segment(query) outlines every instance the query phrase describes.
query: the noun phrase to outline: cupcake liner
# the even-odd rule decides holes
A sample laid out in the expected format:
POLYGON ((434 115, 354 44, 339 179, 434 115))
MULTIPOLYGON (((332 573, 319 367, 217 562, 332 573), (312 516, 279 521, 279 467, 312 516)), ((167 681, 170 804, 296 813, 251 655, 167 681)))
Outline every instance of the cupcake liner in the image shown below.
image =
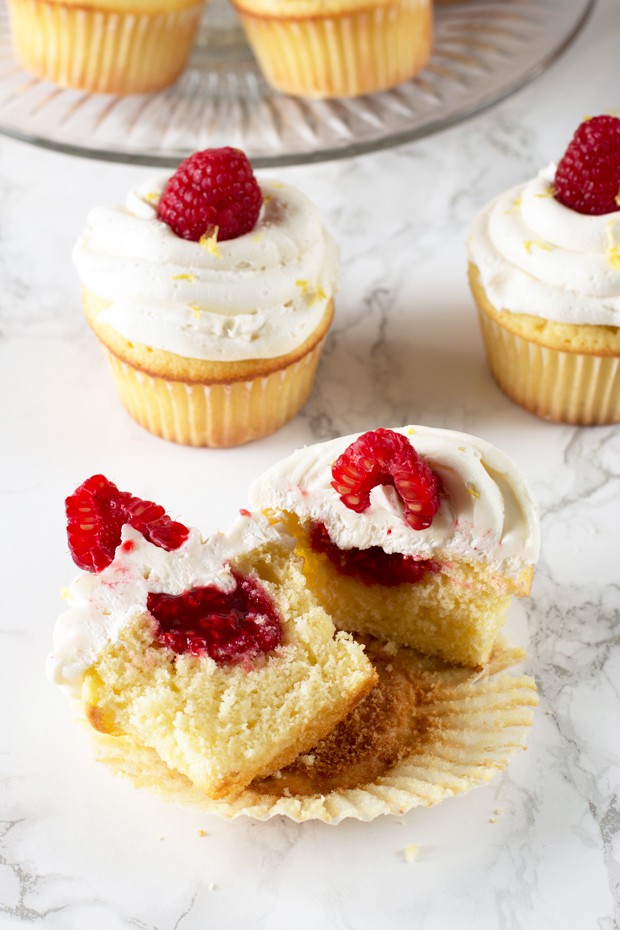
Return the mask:
POLYGON ((284 815, 295 821, 318 820, 334 824, 346 818, 368 821, 385 814, 403 814, 417 806, 433 806, 447 797, 461 794, 487 782, 506 767, 513 753, 524 746, 537 701, 535 682, 528 676, 502 673, 523 659, 523 652, 498 643, 485 670, 476 672, 447 665, 409 650, 403 650, 418 700, 411 713, 423 713, 424 721, 420 746, 414 747, 384 775, 358 787, 308 795, 296 795, 284 789, 280 795, 262 791, 254 784, 237 796, 218 801, 210 800, 183 776, 167 767, 153 751, 121 737, 106 736, 92 731, 99 759, 132 780, 136 786, 153 789, 164 798, 229 818, 246 815, 263 821, 277 815, 284 815))
POLYGON ((42 78, 63 86, 95 92, 122 94, 152 92, 167 86, 177 78, 186 64, 198 27, 202 10, 202 2, 180 10, 157 13, 137 13, 90 9, 40 0, 9 0, 9 6, 15 55, 25 68, 42 78))
POLYGON ((430 54, 432 26, 432 8, 428 0, 402 0, 346 13, 302 18, 262 17, 238 7, 239 17, 266 80, 277 89, 287 93, 319 97, 352 96, 389 88, 412 77, 426 65, 430 54))
POLYGON ((175 381, 150 375, 121 360, 111 352, 105 349, 119 395, 128 412, 143 427, 162 438, 185 445, 218 447, 233 446, 264 437, 278 429, 295 416, 304 404, 311 391, 324 339, 298 360, 269 374, 245 380, 208 384, 175 381))
POLYGON ((620 422, 620 357, 563 351, 535 343, 506 329, 479 307, 479 319, 490 368, 499 387, 515 402, 537 416, 564 423, 584 425, 600 425, 620 422))

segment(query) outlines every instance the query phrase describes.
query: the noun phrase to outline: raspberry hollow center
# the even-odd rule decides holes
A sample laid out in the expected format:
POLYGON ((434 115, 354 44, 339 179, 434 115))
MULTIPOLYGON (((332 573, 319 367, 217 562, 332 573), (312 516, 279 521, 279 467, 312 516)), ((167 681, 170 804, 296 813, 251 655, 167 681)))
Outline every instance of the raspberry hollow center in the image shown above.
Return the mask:
POLYGON ((414 584, 422 581, 428 572, 438 572, 440 568, 439 564, 432 560, 417 560, 412 557, 397 553, 386 553, 379 545, 363 549, 341 549, 332 541, 324 524, 314 523, 310 532, 310 541, 313 550, 325 554, 339 573, 352 577, 368 585, 379 584, 390 587, 402 584, 414 584))
POLYGON ((274 650, 282 641, 282 625, 277 609, 265 589, 253 578, 243 576, 232 570, 237 585, 234 591, 226 592, 214 586, 197 586, 180 595, 148 593, 147 608, 156 621, 155 641, 178 654, 208 655, 221 666, 248 662, 260 655, 274 650))

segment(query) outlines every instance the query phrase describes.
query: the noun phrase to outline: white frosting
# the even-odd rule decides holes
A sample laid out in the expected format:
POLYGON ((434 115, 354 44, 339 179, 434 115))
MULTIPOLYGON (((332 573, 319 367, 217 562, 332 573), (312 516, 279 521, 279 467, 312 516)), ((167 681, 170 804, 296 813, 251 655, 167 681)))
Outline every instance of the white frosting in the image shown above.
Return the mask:
POLYGON ((459 557, 482 561, 503 574, 516 577, 523 568, 534 563, 539 553, 539 526, 537 506, 522 474, 510 458, 483 440, 458 432, 414 426, 395 430, 408 438, 418 453, 440 478, 442 489, 439 508, 429 528, 415 531, 405 522, 402 503, 392 486, 378 486, 371 492, 369 508, 360 515, 345 506, 332 486, 332 466, 337 457, 358 437, 354 435, 303 448, 267 470, 250 488, 250 503, 255 510, 272 509, 294 512, 302 519, 324 523, 333 542, 343 549, 379 546, 389 553, 400 553, 420 559, 459 557))
POLYGON ((217 243, 214 252, 200 244, 179 238, 156 214, 158 200, 168 176, 149 180, 130 192, 125 206, 93 208, 88 217, 87 226, 72 254, 84 288, 111 304, 98 317, 130 341, 190 358, 219 361, 271 358, 288 353, 303 343, 315 331, 338 284, 338 248, 322 223, 317 209, 298 189, 268 181, 260 184, 265 200, 255 228, 244 236, 217 243))
POLYGON ((273 541, 286 542, 286 536, 266 521, 248 517, 240 517, 227 534, 217 533, 203 541, 198 530, 192 528, 185 543, 176 550, 167 551, 148 542, 140 532, 127 525, 122 528, 122 538, 111 564, 99 573, 82 572, 66 591, 70 609, 61 614, 55 625, 53 637, 54 652, 48 658, 47 673, 51 681, 72 690, 79 689, 85 672, 91 667, 107 644, 116 641, 122 629, 147 611, 147 597, 150 592, 178 595, 193 587, 213 585, 229 592, 237 586, 228 564, 241 554, 273 541), (131 544, 128 552, 122 545, 127 542, 131 544))
POLYGON ((532 180, 502 194, 485 207, 474 221, 468 239, 469 257, 479 270, 481 283, 490 301, 497 309, 515 313, 527 313, 557 322, 620 326, 620 210, 605 215, 593 216, 581 214, 562 205, 552 196, 556 165, 550 165, 532 180))

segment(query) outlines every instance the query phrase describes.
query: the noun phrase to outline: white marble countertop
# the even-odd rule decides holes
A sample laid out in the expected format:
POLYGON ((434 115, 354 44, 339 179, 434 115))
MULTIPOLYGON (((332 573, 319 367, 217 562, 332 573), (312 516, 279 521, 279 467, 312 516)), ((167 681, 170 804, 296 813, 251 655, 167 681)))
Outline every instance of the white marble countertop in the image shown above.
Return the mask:
POLYGON ((620 882, 620 649, 620 428, 578 429, 543 423, 513 405, 495 388, 485 364, 465 275, 464 232, 479 205, 560 154, 581 117, 618 106, 619 0, 605 0, 570 51, 534 84, 480 118, 420 143, 351 161, 280 171, 317 201, 343 250, 344 272, 338 312, 313 395, 301 416, 269 439, 234 451, 178 448, 145 433, 128 418, 117 399, 99 347, 82 319, 70 251, 90 205, 118 201, 146 169, 78 160, 0 139, 1 244, 0 367, 2 382, 2 617, 0 621, 0 928, 43 927, 52 930, 201 930, 208 928, 323 928, 451 930, 610 930, 617 926, 620 882), (63 497, 89 474, 102 471, 123 487, 164 504, 170 513, 205 530, 225 527, 245 501, 246 485, 265 466, 303 443, 365 428, 409 422, 451 427, 476 433, 512 454, 528 475, 542 507, 543 548, 531 599, 511 609, 509 635, 529 650, 528 668, 538 681, 541 699, 527 753, 519 753, 506 774, 472 793, 405 816, 331 827, 316 823, 225 821, 169 806, 113 776, 95 762, 83 734, 71 722, 67 699, 43 677, 54 619, 62 608, 59 591, 76 573, 65 544, 63 497), (402 848, 418 843, 418 861, 405 863, 402 848))

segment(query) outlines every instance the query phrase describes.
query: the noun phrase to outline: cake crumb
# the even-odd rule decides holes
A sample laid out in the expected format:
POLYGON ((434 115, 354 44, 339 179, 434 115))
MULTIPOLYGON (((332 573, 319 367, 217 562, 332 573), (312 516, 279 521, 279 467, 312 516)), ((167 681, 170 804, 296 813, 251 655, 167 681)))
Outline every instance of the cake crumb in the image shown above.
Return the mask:
POLYGON ((162 841, 166 840, 166 836, 161 835, 161 836, 158 837, 158 841, 162 841))
POLYGON ((208 890, 212 892, 216 890, 217 890, 218 885, 214 882, 211 882, 208 887, 208 890))
POLYGON ((504 809, 500 807, 496 807, 498 808, 495 808, 494 813, 496 816, 500 816, 503 815, 504 811, 504 809))
POLYGON ((415 861, 418 855, 419 850, 419 846, 416 844, 411 844, 403 848, 402 852, 405 860, 408 863, 415 861))
POLYGON ((200 837, 205 837, 209 835, 207 831, 203 829, 198 829, 197 831, 197 835, 200 837))

